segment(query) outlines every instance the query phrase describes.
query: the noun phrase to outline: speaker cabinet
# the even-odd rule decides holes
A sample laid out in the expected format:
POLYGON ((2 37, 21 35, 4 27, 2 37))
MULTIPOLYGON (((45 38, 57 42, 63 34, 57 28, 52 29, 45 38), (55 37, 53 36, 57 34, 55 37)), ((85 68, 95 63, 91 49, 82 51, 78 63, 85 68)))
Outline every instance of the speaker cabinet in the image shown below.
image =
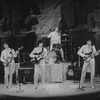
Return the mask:
POLYGON ((30 82, 33 83, 33 78, 34 72, 34 68, 19 68, 18 76, 19 82, 20 83, 26 83, 30 82))

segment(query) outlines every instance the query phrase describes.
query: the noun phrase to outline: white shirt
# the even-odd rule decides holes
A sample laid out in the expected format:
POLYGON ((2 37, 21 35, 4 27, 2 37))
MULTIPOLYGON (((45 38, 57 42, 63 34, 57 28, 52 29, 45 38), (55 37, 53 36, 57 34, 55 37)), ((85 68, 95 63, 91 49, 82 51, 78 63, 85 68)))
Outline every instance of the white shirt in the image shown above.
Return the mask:
POLYGON ((59 33, 55 31, 53 32, 52 32, 48 35, 48 38, 51 38, 50 42, 51 40, 51 44, 60 44, 61 42, 61 37, 59 33))
POLYGON ((90 53, 92 51, 94 55, 96 53, 96 49, 94 45, 89 47, 87 43, 86 45, 83 45, 79 50, 77 54, 82 57, 84 57, 86 53, 90 53))
MULTIPOLYGON (((42 48, 37 47, 35 48, 34 48, 32 52, 31 52, 29 56, 31 57, 35 57, 37 55, 34 55, 34 53, 38 53, 42 52, 42 48)), ((43 49, 44 56, 48 55, 47 54, 47 50, 48 49, 44 48, 43 49)))

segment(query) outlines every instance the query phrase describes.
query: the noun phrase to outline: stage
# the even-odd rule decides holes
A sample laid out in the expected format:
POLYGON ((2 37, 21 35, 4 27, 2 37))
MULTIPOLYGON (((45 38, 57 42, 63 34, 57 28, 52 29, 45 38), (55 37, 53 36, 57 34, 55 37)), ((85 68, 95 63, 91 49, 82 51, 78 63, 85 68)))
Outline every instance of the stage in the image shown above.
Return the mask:
POLYGON ((100 77, 95 77, 95 87, 93 90, 90 85, 90 81, 88 79, 85 83, 85 85, 84 90, 79 89, 79 82, 74 83, 74 81, 72 80, 66 80, 65 82, 59 83, 50 83, 46 82, 45 87, 45 89, 43 89, 41 83, 39 83, 39 87, 36 89, 35 90, 33 89, 34 85, 35 84, 29 83, 25 84, 21 84, 21 88, 20 89, 19 84, 13 84, 12 88, 6 89, 8 88, 4 88, 4 84, 0 84, 0 100, 2 99, 5 100, 3 99, 9 100, 7 99, 11 100, 13 97, 13 99, 17 99, 18 100, 23 98, 24 99, 28 98, 29 100, 33 98, 38 99, 45 98, 43 99, 48 98, 55 98, 53 97, 57 98, 56 97, 61 100, 64 98, 68 98, 67 97, 69 98, 82 97, 82 98, 87 97, 99 97, 100 95, 100 77))

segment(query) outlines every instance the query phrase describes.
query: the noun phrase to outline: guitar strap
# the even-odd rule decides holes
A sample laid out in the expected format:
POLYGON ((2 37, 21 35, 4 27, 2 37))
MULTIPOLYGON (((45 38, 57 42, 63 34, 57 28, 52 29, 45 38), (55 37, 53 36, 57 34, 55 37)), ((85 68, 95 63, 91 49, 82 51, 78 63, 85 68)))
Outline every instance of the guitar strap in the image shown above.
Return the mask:
POLYGON ((42 46, 42 51, 41 49, 40 56, 43 52, 44 48, 42 46))
POLYGON ((93 51, 93 44, 91 47, 92 53, 93 51))
MULTIPOLYGON (((44 50, 43 46, 41 52, 38 53, 39 55, 43 53, 43 48, 44 50)), ((36 54, 37 54, 37 53, 36 52, 36 54)))
POLYGON ((13 49, 11 48, 10 54, 12 55, 11 60, 12 62, 13 57, 14 59, 13 54, 13 49))
MULTIPOLYGON (((91 55, 93 52, 93 44, 91 47, 91 55)), ((91 58, 92 58, 92 57, 91 56, 91 58)))
POLYGON ((40 53, 43 53, 44 48, 42 46, 42 52, 40 53))
POLYGON ((93 46, 91 46, 91 52, 87 53, 89 54, 92 54, 93 52, 93 46))

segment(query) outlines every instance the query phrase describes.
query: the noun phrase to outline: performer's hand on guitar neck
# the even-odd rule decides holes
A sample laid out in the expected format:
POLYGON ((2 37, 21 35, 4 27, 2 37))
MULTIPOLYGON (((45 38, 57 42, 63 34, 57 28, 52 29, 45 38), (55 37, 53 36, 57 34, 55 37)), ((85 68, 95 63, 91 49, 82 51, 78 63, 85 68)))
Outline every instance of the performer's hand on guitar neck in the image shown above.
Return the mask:
POLYGON ((21 48, 17 48, 19 49, 15 52, 16 56, 20 53, 18 52, 24 48, 24 46, 19 47, 21 48))
POLYGON ((16 51, 16 55, 19 54, 19 51, 16 51))
POLYGON ((100 54, 100 50, 99 50, 93 55, 98 56, 100 54))

